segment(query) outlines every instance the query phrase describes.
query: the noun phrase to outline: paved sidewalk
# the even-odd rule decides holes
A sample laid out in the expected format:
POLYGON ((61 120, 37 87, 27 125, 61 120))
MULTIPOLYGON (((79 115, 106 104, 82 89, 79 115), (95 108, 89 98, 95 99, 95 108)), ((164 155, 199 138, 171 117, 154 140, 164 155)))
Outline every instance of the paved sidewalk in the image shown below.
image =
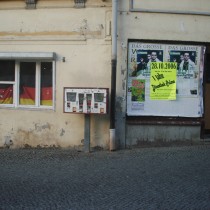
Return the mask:
POLYGON ((16 210, 52 209, 88 209, 120 209, 118 210, 126 209, 130 210, 135 209, 193 209, 210 210, 210 145, 198 145, 196 146, 168 147, 150 148, 137 148, 129 150, 122 150, 114 152, 104 151, 100 151, 89 153, 78 152, 67 149, 24 149, 18 150, 4 149, 0 149, 0 210, 8 210, 12 209, 16 210))

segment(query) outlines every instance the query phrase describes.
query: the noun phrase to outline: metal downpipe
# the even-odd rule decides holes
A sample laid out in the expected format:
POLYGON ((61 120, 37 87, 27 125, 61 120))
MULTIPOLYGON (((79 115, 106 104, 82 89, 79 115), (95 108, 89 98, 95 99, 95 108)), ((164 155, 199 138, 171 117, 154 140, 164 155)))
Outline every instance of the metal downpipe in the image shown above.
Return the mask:
POLYGON ((116 147, 116 143, 115 118, 115 108, 116 102, 115 104, 116 98, 116 79, 117 61, 117 18, 118 12, 117 14, 118 8, 118 0, 112 0, 113 4, 112 5, 112 52, 111 71, 111 97, 110 122, 110 151, 113 151, 117 149, 116 147))

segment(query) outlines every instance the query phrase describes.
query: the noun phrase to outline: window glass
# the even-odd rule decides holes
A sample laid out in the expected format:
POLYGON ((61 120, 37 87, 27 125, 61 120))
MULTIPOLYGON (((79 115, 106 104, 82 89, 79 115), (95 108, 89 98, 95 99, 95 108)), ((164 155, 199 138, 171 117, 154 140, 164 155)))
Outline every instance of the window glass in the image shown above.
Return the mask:
POLYGON ((52 62, 42 62, 41 65, 41 88, 40 101, 40 105, 52 106, 53 105, 52 100, 53 99, 52 94, 52 79, 53 81, 52 74, 52 62))
POLYGON ((73 93, 67 93, 67 101, 75 102, 76 100, 76 92, 71 92, 73 93))
POLYGON ((15 79, 15 61, 9 61, 1 60, 0 63, 0 81, 14 81, 15 79))
POLYGON ((22 105, 35 105, 35 81, 36 67, 36 63, 34 62, 21 62, 20 65, 20 75, 19 94, 19 104, 22 105))
POLYGON ((94 98, 95 102, 103 102, 104 98, 104 94, 102 93, 94 93, 94 98))
POLYGON ((79 94, 79 111, 82 112, 83 112, 83 106, 84 98, 84 94, 80 93, 79 94))
POLYGON ((53 105, 53 89, 54 91, 53 84, 53 62, 51 61, 46 62, 36 61, 25 61, 17 62, 14 60, 0 60, 0 105, 9 105, 10 108, 12 104, 15 107, 22 106, 26 106, 32 108, 51 108, 53 105))
POLYGON ((9 84, 0 84, 0 104, 13 104, 13 85, 9 84))
POLYGON ((210 83, 210 54, 207 54, 206 59, 206 82, 209 83, 210 83))

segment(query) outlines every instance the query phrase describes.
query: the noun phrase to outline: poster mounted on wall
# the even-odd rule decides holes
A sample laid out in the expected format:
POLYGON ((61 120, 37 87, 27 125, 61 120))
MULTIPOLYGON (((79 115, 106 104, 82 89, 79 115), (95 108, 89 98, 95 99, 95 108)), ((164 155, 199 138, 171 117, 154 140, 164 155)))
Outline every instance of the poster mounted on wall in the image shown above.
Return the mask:
POLYGON ((152 62, 151 64, 150 83, 150 99, 153 100, 176 100, 176 79, 177 63, 175 62, 152 62))
POLYGON ((128 42, 128 71, 127 94, 127 116, 172 116, 195 117, 200 117, 203 113, 203 98, 202 91, 203 69, 203 63, 205 48, 204 46, 192 45, 164 44, 146 43, 136 41, 136 42, 128 42), (136 80, 144 84, 143 89, 136 86, 136 80))

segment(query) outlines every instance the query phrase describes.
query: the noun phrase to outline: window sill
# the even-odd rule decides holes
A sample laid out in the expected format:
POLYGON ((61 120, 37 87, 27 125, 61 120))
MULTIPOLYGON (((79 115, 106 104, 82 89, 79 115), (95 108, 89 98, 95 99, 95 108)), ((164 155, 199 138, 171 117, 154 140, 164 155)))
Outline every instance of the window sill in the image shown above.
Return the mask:
POLYGON ((17 107, 11 106, 0 106, 0 109, 16 110, 20 110, 33 111, 53 111, 53 112, 55 111, 55 107, 49 107, 45 106, 41 107, 33 107, 29 106, 31 107, 21 106, 17 107))

